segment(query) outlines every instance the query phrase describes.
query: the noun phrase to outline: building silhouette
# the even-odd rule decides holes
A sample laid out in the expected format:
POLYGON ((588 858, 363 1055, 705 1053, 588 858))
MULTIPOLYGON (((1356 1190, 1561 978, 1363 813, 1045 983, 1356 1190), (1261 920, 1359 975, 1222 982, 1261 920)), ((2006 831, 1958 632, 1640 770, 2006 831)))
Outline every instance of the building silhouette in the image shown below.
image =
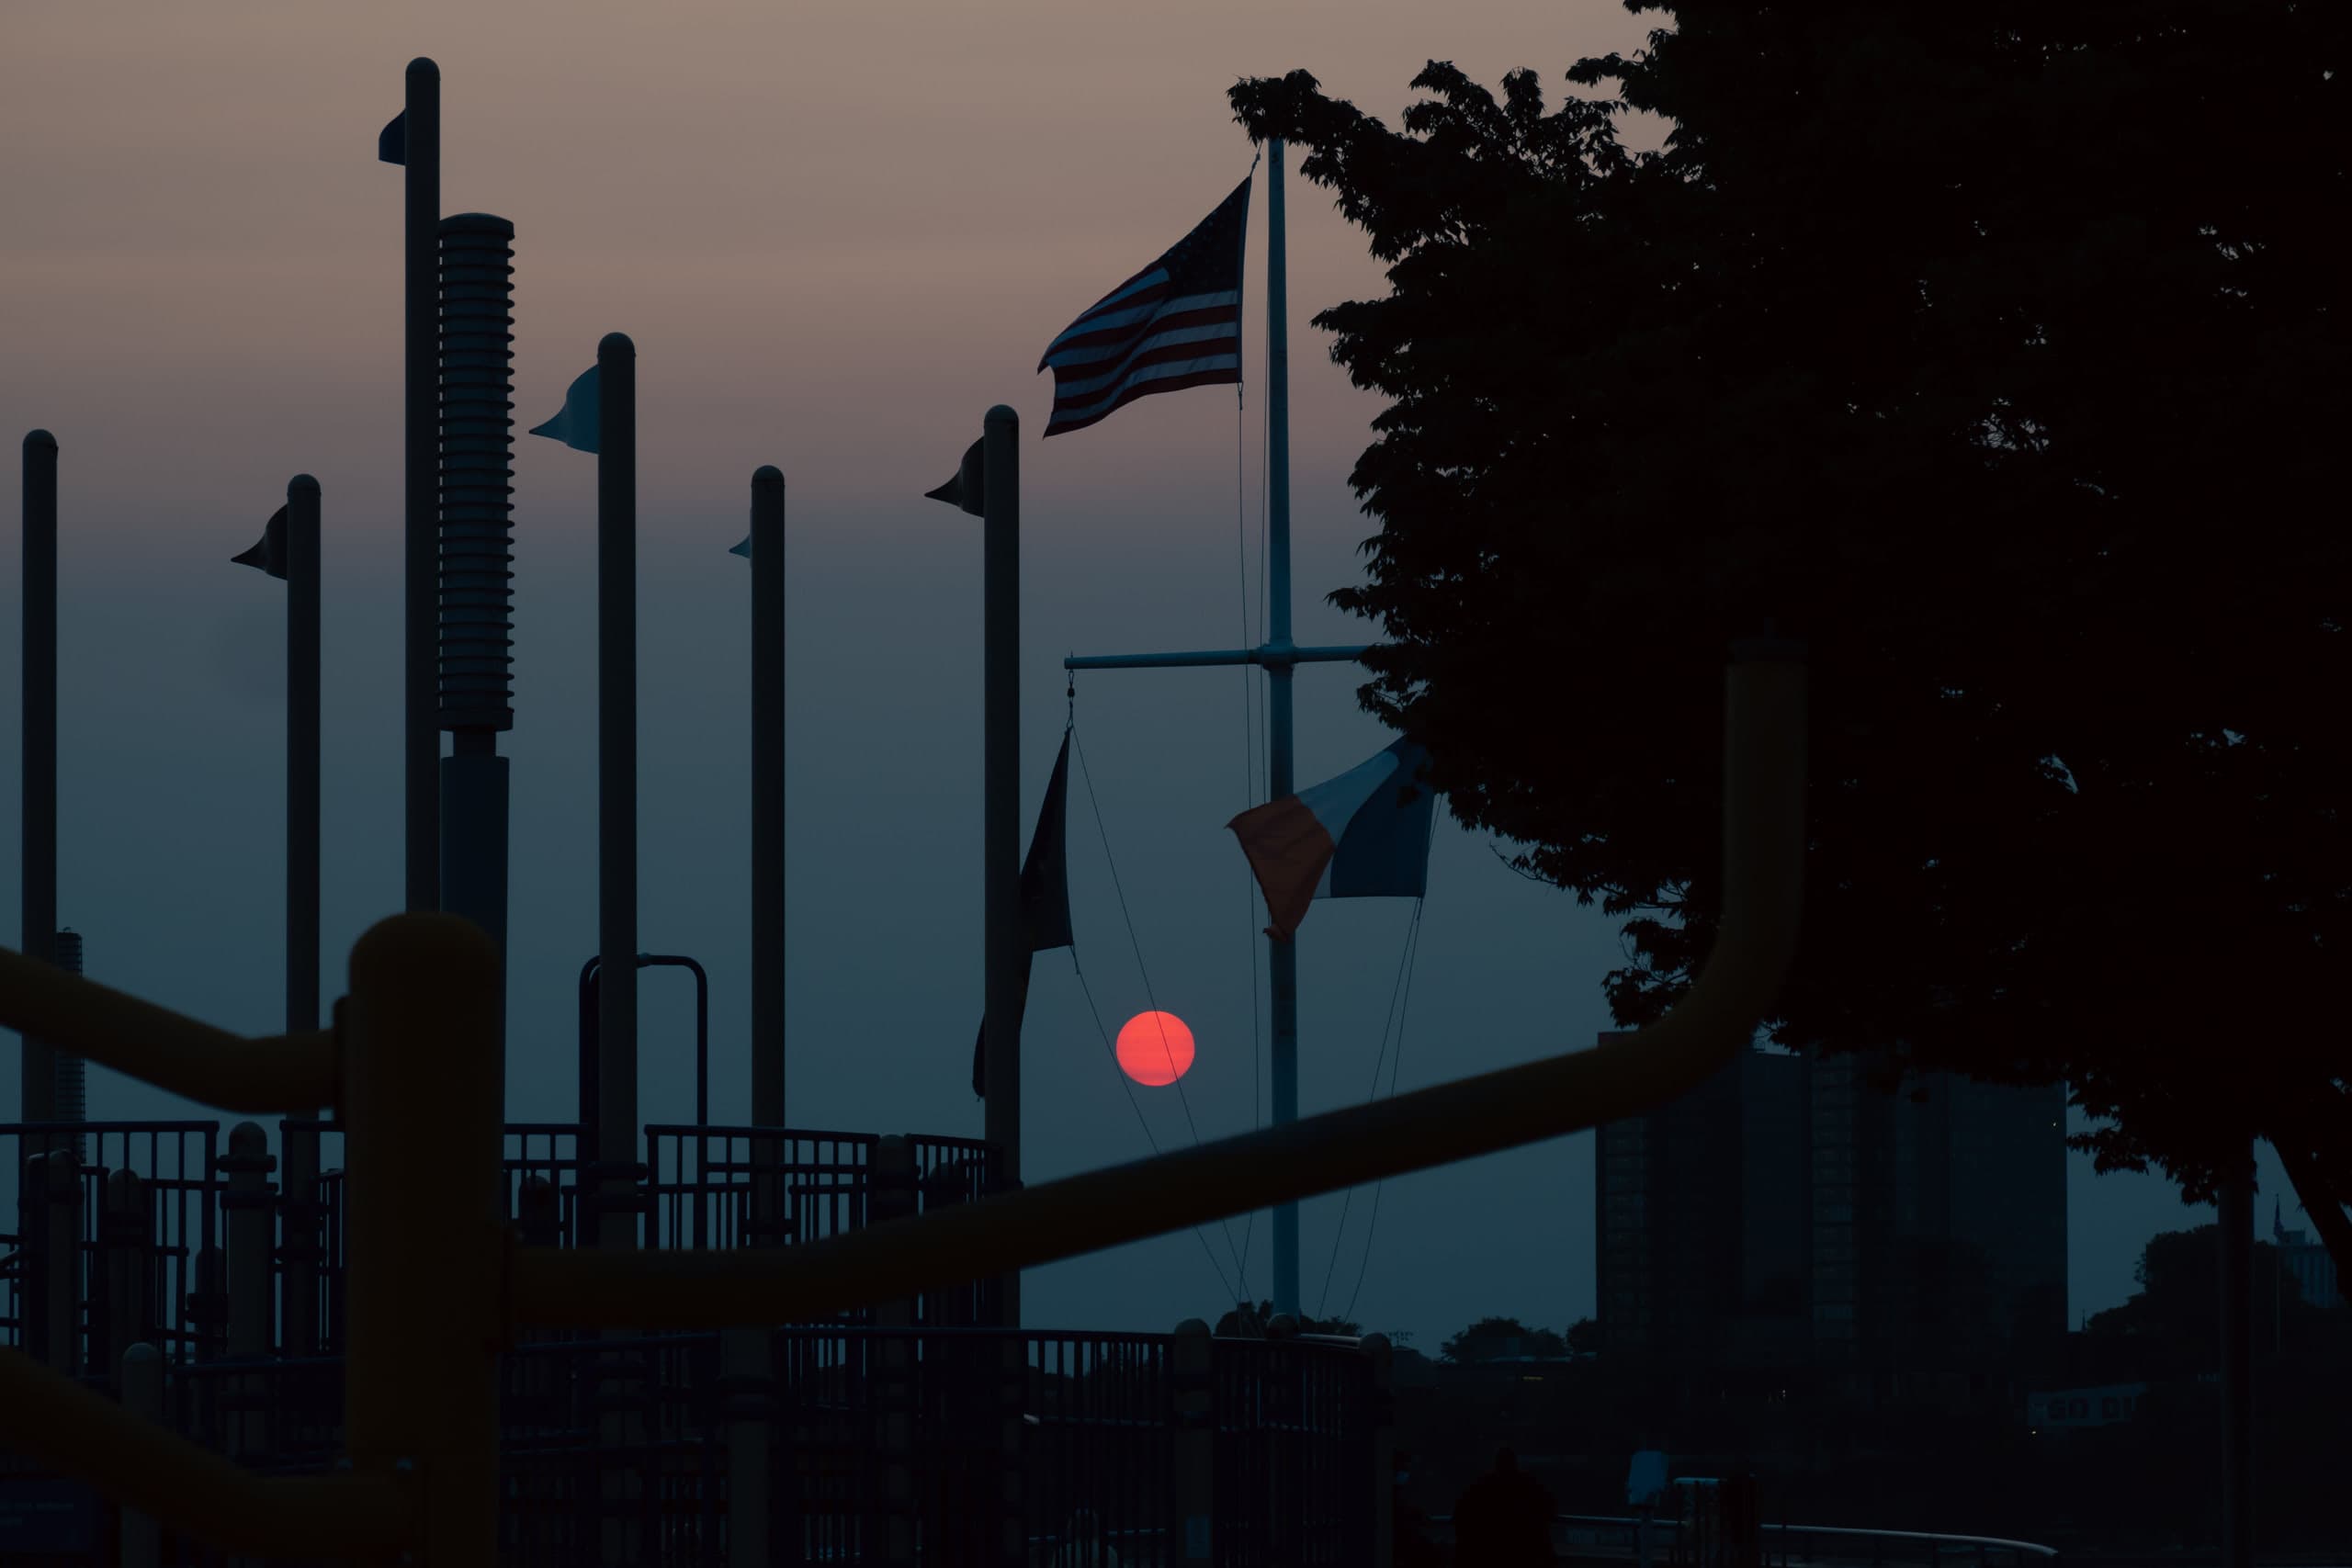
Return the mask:
POLYGON ((1599 1325, 1607 1351, 1686 1371, 1741 1371, 1811 1365, 1850 1374, 1991 1371, 2041 1354, 2065 1332, 2064 1089, 1984 1084, 1949 1072, 1905 1072, 1892 1054, 1811 1057, 1751 1049, 1682 1099, 1649 1115, 1601 1127, 1596 1140, 1599 1325))

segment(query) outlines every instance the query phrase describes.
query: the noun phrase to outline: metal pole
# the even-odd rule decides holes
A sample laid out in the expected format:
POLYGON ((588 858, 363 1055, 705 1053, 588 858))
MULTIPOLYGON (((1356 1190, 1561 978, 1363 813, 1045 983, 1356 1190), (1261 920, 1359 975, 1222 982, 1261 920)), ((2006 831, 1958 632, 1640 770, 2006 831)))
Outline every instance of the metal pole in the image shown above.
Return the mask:
POLYGON ((2219 1193, 2221 1375, 2223 1432, 2222 1568, 2252 1568, 2255 1527, 2251 1366, 2253 1229, 2253 1152, 2250 1143, 2233 1151, 2219 1193))
MULTIPOLYGON (((286 540, 287 601, 287 879, 286 1031, 290 1034, 317 1029, 320 998, 321 809, 321 488, 314 477, 298 474, 288 486, 286 540)), ((287 1230, 285 1312, 282 1328, 287 1356, 307 1356, 316 1352, 316 1182, 320 1140, 314 1128, 296 1126, 284 1134, 282 1200, 287 1230)), ((321 1112, 312 1110, 297 1120, 313 1122, 321 1112)))
POLYGON ((634 1183, 621 1172, 634 1162, 638 1136, 637 794, 637 697, 635 537, 637 491, 635 358, 633 342, 625 334, 610 333, 598 345, 599 392, 598 516, 599 1053, 599 1157, 609 1178, 598 1231, 603 1246, 635 1246, 635 1210, 621 1201, 633 1194, 634 1183))
POLYGON ((755 1125, 780 1126, 786 1123, 785 967, 786 964, 786 813, 785 478, 777 468, 764 465, 753 474, 751 539, 752 635, 752 1120, 755 1125))
MULTIPOLYGON (((1019 701, 1020 607, 1018 415, 1008 406, 990 407, 984 420, 984 751, 983 825, 985 1008, 985 1139, 998 1149, 1004 1189, 1021 1186, 1020 967, 1023 962, 1019 881, 1020 705, 1019 701)), ((1006 1275, 1001 1282, 1001 1322, 1007 1327, 1021 1324, 1018 1272, 1006 1275)))
MULTIPOLYGON (((1269 469, 1268 661, 1269 795, 1277 799, 1294 793, 1293 667, 1283 657, 1292 649, 1285 235, 1283 141, 1275 138, 1269 144, 1268 360, 1269 469)), ((1290 942, 1269 937, 1272 1027, 1271 1055, 1272 1122, 1279 1127, 1297 1120, 1297 977, 1295 935, 1290 942)), ((1299 1310, 1299 1216, 1296 1202, 1284 1202, 1274 1211, 1272 1237, 1274 1312, 1295 1315, 1299 1310)))
POLYGON ((289 1034, 317 1029, 320 987, 321 563, 320 559, 321 488, 317 479, 304 473, 288 481, 286 544, 288 583, 287 656, 287 890, 286 1029, 289 1034))
POLYGON ((435 62, 421 57, 411 62, 406 72, 404 181, 404 742, 406 908, 413 911, 440 908, 438 764, 441 748, 435 720, 435 622, 437 603, 439 242, 440 194, 440 78, 435 62))
MULTIPOLYGON (((24 436, 22 453, 22 682, 20 951, 43 964, 52 961, 56 926, 57 761, 56 757, 57 525, 57 442, 47 430, 35 429, 24 436)), ((26 1122, 52 1122, 55 1114, 56 1055, 51 1047, 28 1035, 22 1040, 20 1119, 26 1122)))

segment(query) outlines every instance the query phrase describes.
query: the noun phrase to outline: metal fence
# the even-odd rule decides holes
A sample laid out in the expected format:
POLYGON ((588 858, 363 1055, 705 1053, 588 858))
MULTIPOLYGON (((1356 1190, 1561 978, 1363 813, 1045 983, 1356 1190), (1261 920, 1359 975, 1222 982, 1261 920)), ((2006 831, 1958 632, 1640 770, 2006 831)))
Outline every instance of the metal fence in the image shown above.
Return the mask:
MULTIPOLYGON (((1204 1508, 1216 1518, 1215 1561, 1230 1564, 1370 1562, 1374 1478, 1369 1427, 1334 1425, 1373 1407, 1372 1361, 1351 1349, 1297 1342, 1213 1341, 1216 1501, 1181 1496, 1173 1335, 884 1328, 857 1325, 752 1330, 732 1342, 715 1335, 615 1338, 520 1347, 502 1358, 503 1506, 500 1562, 520 1568, 628 1558, 652 1568, 712 1568, 728 1562, 730 1529, 754 1509, 764 1522, 768 1562, 998 1562, 1009 1532, 1018 1532, 1031 1562, 1131 1568, 1185 1561, 1182 1517, 1204 1508)), ((341 1365, 327 1361, 217 1363, 171 1371, 165 1417, 188 1436, 268 1472, 325 1470, 341 1447, 341 1365)), ((189 1568, 222 1568, 221 1555, 173 1539, 164 1560, 189 1568)))

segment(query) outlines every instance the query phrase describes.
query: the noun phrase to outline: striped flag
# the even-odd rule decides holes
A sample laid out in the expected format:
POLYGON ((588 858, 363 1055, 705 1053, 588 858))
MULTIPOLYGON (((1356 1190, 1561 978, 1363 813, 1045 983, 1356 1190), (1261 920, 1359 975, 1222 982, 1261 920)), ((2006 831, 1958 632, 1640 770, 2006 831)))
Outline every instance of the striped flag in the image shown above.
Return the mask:
POLYGON ((1175 246, 1088 310, 1050 344, 1037 369, 1054 369, 1057 397, 1046 436, 1090 426, 1136 397, 1204 385, 1241 382, 1240 310, 1247 209, 1250 181, 1247 177, 1223 203, 1175 246))

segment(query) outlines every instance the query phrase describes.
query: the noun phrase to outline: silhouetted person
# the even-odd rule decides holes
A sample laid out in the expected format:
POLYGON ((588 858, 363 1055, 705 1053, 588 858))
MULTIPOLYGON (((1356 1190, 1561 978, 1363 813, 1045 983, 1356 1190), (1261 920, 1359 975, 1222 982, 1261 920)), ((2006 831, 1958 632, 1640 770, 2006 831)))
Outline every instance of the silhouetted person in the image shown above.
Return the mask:
POLYGON ((1493 1470, 1465 1489, 1454 1505, 1455 1568, 1553 1568, 1552 1526, 1555 1504, 1549 1491, 1519 1470, 1513 1451, 1507 1447, 1498 1450, 1493 1470))

